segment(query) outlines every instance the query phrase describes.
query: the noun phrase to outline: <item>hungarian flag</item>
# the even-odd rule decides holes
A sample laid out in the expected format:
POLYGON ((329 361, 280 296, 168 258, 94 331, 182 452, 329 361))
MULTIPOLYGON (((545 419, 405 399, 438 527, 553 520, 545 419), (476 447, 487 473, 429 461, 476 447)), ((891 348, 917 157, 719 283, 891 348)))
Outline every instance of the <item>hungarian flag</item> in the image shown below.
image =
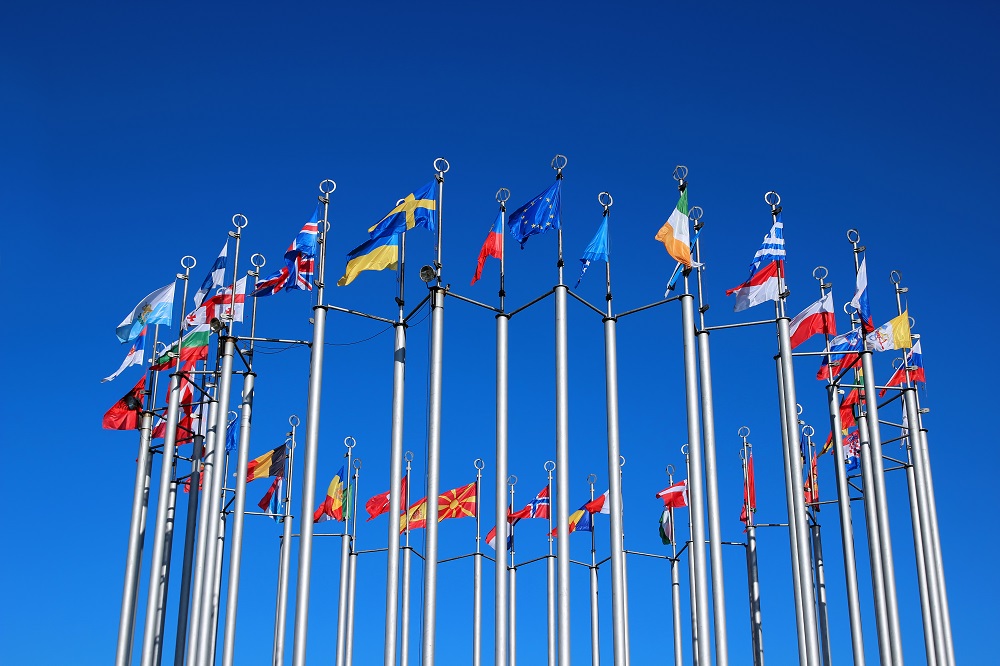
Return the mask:
POLYGON ((912 347, 912 338, 909 324, 908 309, 902 313, 866 336, 867 345, 874 351, 882 351, 912 347))
POLYGON ((280 477, 284 476, 287 457, 287 445, 283 444, 278 447, 250 461, 247 467, 247 475, 246 479, 248 483, 257 479, 271 477, 280 477))
MULTIPOLYGON (((920 382, 926 384, 925 374, 922 359, 922 354, 919 340, 914 342, 913 347, 904 356, 904 363, 895 371, 886 384, 887 387, 903 385, 907 380, 907 371, 909 371, 909 379, 914 383, 920 382)), ((879 393, 879 397, 883 397, 886 393, 887 389, 882 389, 879 393)))
POLYGON ((812 304, 793 318, 789 324, 791 345, 793 349, 813 335, 822 334, 836 337, 835 313, 831 291, 823 296, 820 300, 812 304))
POLYGON ((779 277, 783 276, 783 263, 786 255, 783 236, 783 224, 779 213, 755 255, 750 267, 750 274, 744 283, 734 288, 727 290, 726 295, 736 295, 735 312, 739 312, 767 301, 776 301, 779 297, 779 277))
POLYGON ((127 430, 138 429, 140 422, 140 416, 143 406, 143 396, 145 389, 146 375, 144 374, 138 383, 105 413, 102 420, 102 427, 106 429, 127 430))
POLYGON ((743 507, 741 513, 740 519, 744 524, 749 525, 751 521, 751 514, 756 513, 756 501, 753 457, 752 455, 747 458, 747 467, 746 478, 744 482, 743 499, 743 507))
POLYGON ((864 333, 870 333, 874 329, 867 288, 866 259, 862 259, 856 275, 856 292, 849 304, 857 310, 861 321, 861 326, 864 333))
POLYGON ((346 522, 349 510, 345 488, 343 481, 344 475, 344 467, 342 466, 329 485, 325 500, 316 510, 314 514, 314 523, 324 522, 330 520, 346 522))
MULTIPOLYGON (((391 491, 386 491, 367 500, 365 505, 366 511, 370 514, 366 522, 371 520, 378 516, 388 512, 390 507, 390 495, 391 491)), ((401 480, 400 499, 400 512, 405 511, 406 504, 407 480, 407 476, 403 476, 401 480)))
POLYGON ((804 486, 804 495, 806 504, 813 507, 817 512, 820 508, 819 503, 818 474, 817 464, 818 458, 816 454, 813 454, 807 481, 804 486))
POLYGON ((688 506, 687 487, 687 480, 681 480, 656 493, 655 497, 664 500, 664 508, 680 508, 688 506))
POLYGON ((482 247, 478 258, 476 270, 470 284, 474 285, 481 277, 487 257, 492 257, 503 260, 503 214, 501 210, 492 226, 482 247))
POLYGON ((208 324, 215 318, 223 322, 243 321, 247 277, 237 280, 235 302, 232 293, 232 285, 227 286, 218 293, 205 300, 200 306, 186 316, 185 321, 186 326, 194 326, 202 324, 208 324))
POLYGON ((681 192, 679 200, 667 220, 655 235, 655 239, 662 242, 669 255, 689 269, 692 265, 690 247, 691 242, 688 213, 688 199, 686 187, 681 192))
POLYGON ((427 499, 426 496, 409 507, 403 516, 400 526, 400 534, 409 529, 417 529, 426 527, 427 507, 427 499))
POLYGON ((476 483, 474 482, 465 486, 447 491, 439 496, 438 505, 438 522, 447 518, 476 517, 476 483))
MULTIPOLYGON (((195 326, 182 336, 180 343, 180 356, 182 363, 189 364, 199 360, 208 359, 208 347, 211 330, 207 324, 195 326)), ((177 363, 178 349, 178 344, 176 341, 159 356, 154 358, 151 369, 159 371, 173 367, 177 363)))

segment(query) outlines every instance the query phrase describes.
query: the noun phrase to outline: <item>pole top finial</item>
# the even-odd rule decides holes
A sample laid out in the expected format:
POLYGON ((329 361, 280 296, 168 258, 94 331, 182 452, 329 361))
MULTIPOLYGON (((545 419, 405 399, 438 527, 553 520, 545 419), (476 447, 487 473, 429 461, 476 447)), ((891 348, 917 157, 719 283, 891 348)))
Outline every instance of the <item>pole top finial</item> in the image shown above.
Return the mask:
POLYGON ((812 271, 812 276, 819 281, 822 282, 827 278, 829 274, 828 269, 824 266, 818 266, 812 271))
POLYGON ((240 213, 236 213, 238 214, 233 215, 232 220, 233 225, 238 229, 244 229, 248 224, 248 220, 246 216, 240 213))
POLYGON ((509 189, 505 187, 502 187, 497 190, 496 195, 496 199, 499 204, 504 204, 510 199, 511 193, 509 189))
POLYGON ((626 463, 626 458, 620 454, 619 459, 619 466, 620 468, 624 467, 626 463))
POLYGON ((329 179, 324 179, 319 183, 318 187, 320 192, 325 195, 329 195, 335 191, 338 185, 333 180, 329 179))
POLYGON ((250 261, 253 266, 258 269, 263 267, 266 263, 266 258, 260 253, 256 253, 251 256, 250 261))
POLYGON ((446 158, 439 157, 434 160, 433 165, 434 170, 440 174, 447 173, 450 169, 450 164, 446 158))
POLYGON ((814 428, 809 424, 803 426, 802 430, 802 434, 807 438, 811 439, 815 432, 814 428))
POLYGON ((229 422, 232 423, 239 416, 237 412, 233 410, 229 410, 227 414, 230 417, 229 422))
POLYGON ((738 436, 745 440, 749 437, 751 430, 748 426, 742 425, 738 430, 738 436))
POLYGON ((680 448, 681 453, 686 456, 688 455, 689 449, 689 445, 685 443, 680 448))
POLYGON ((671 476, 673 476, 676 470, 675 469, 674 465, 670 464, 668 464, 665 469, 666 473, 671 476))
POLYGON ((606 212, 613 204, 613 198, 611 194, 606 191, 601 191, 598 196, 598 200, 599 204, 603 206, 606 212))
POLYGON ((344 440, 344 445, 350 450, 354 448, 357 444, 355 438, 352 436, 347 436, 344 440))
POLYGON ((566 167, 568 163, 568 159, 565 155, 557 154, 552 159, 550 164, 551 168, 555 170, 559 174, 566 167))
POLYGON ((673 179, 679 183, 681 183, 685 181, 688 175, 689 171, 688 167, 683 165, 677 165, 673 171, 672 175, 673 179))
POLYGON ((512 487, 516 485, 518 481, 518 477, 517 476, 512 474, 508 476, 507 480, 507 484, 512 487))
POLYGON ((598 476, 592 473, 587 475, 587 481, 588 485, 592 486, 596 483, 598 476))
POLYGON ((890 280, 893 284, 898 285, 901 283, 902 277, 900 270, 892 270, 890 273, 890 280))
POLYGON ((772 190, 765 193, 764 198, 765 203, 766 203, 773 208, 780 206, 781 201, 781 197, 777 192, 772 190))
POLYGON ((414 459, 414 455, 412 451, 406 451, 404 454, 404 460, 408 463, 413 461, 414 459))
POLYGON ((354 458, 352 462, 352 464, 355 470, 360 470, 362 466, 362 462, 360 458, 354 458))
POLYGON ((702 207, 698 206, 694 206, 689 209, 688 217, 690 221, 694 222, 698 222, 703 217, 704 213, 702 207))
POLYGON ((860 242, 860 235, 858 230, 852 228, 847 231, 846 234, 847 239, 853 244, 856 244, 860 242))
POLYGON ((288 419, 289 424, 293 427, 296 427, 300 425, 300 420, 298 416, 293 414, 288 419))
POLYGON ((485 467, 485 463, 482 458, 478 458, 474 460, 473 464, 476 469, 482 471, 485 467))
POLYGON ((556 466, 555 461, 547 460, 543 465, 543 469, 547 472, 551 472, 555 470, 556 466))
POLYGON ((180 259, 180 265, 184 268, 189 270, 193 268, 197 265, 197 261, 192 255, 186 255, 180 259))

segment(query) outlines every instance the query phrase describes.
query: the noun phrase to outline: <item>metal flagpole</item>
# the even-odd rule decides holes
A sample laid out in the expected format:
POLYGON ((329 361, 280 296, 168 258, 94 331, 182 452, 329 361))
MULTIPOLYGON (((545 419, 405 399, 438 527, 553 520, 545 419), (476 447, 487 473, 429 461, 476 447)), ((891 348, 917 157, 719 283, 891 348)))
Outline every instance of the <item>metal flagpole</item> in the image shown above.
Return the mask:
POLYGON ((287 616, 288 590, 291 561, 292 519, 291 512, 291 494, 294 466, 294 453, 296 446, 297 427, 301 421, 295 414, 289 417, 290 430, 287 442, 288 450, 284 485, 283 530, 280 543, 279 558, 279 574, 277 592, 276 614, 272 666, 282 666, 284 662, 284 652, 287 616))
POLYGON ((436 158, 434 164, 438 186, 437 215, 437 259, 431 272, 421 268, 422 278, 426 277, 430 293, 431 311, 428 395, 427 474, 427 499, 425 546, 422 644, 422 666, 433 666, 435 651, 438 548, 438 498, 440 490, 440 464, 443 338, 443 314, 445 290, 441 280, 442 262, 443 186, 445 175, 449 168, 448 162, 443 158, 436 158))
POLYGON ((320 406, 322 385, 326 311, 323 298, 325 277, 326 235, 328 230, 329 196, 337 189, 334 181, 327 179, 319 183, 320 201, 324 207, 322 224, 318 228, 318 248, 319 258, 316 282, 316 303, 313 309, 313 338, 311 346, 306 422, 306 431, 299 526, 299 550, 295 600, 296 608, 293 635, 293 666, 306 666, 309 601, 311 574, 313 526, 312 518, 315 499, 316 468, 318 459, 320 406))
MULTIPOLYGON (((629 620, 628 583, 627 552, 624 548, 624 534, 622 540, 623 552, 622 571, 623 589, 624 625, 625 629, 624 636, 626 658, 625 663, 626 666, 630 666, 630 638, 629 629, 630 625, 629 620)), ((622 470, 625 464, 625 457, 620 455, 619 476, 621 480, 622 470)))
MULTIPOLYGON (((171 376, 163 446, 154 535, 146 609, 141 660, 142 666, 154 666, 157 647, 156 643, 163 638, 157 634, 157 611, 160 601, 158 591, 164 582, 161 563, 165 562, 166 534, 176 443, 176 433, 179 416, 181 366, 181 341, 184 335, 179 331, 177 366, 171 376)), ((195 258, 188 255, 180 260, 185 273, 176 275, 184 284, 182 299, 181 314, 179 321, 183 322, 186 314, 187 287, 190 271, 196 264, 195 258)), ((163 600, 165 613, 166 595, 163 600)))
MULTIPOLYGON (((792 551, 797 558, 802 624, 800 631, 805 641, 805 662, 810 666, 818 666, 820 661, 815 600, 811 584, 811 567, 808 560, 809 552, 808 527, 804 501, 802 476, 800 467, 792 463, 800 453, 795 436, 798 432, 796 394, 789 333, 789 319, 785 313, 784 300, 788 293, 783 284, 783 274, 779 271, 779 288, 782 293, 775 305, 779 350, 779 364, 784 408, 782 415, 786 422, 784 450, 790 476, 785 479, 791 483, 786 486, 790 530, 792 551), (794 523, 794 533, 791 528, 794 523)), ((764 198, 771 208, 772 219, 775 224, 781 211, 780 198, 776 192, 767 192, 764 198)))
MULTIPOLYGON (((596 550, 595 533, 592 528, 591 535, 590 592, 591 662, 593 666, 600 666, 600 650, 598 602, 598 567, 596 561, 596 550)), ((589 474, 587 480, 590 490, 590 498, 592 502, 595 497, 594 485, 597 478, 595 474, 589 474)))
POLYGON ((405 502, 406 508, 404 521, 404 546, 402 555, 401 590, 400 645, 400 666, 408 666, 409 654, 410 584, 410 575, 411 551, 409 543, 410 532, 409 521, 409 509, 411 498, 411 488, 410 475, 413 456, 412 451, 407 451, 404 455, 406 466, 406 485, 405 502))
MULTIPOLYGON (((693 512, 690 508, 690 500, 689 498, 689 538, 687 542, 688 554, 689 589, 692 643, 692 666, 710 666, 710 662, 701 662, 701 656, 700 643, 705 635, 699 631, 698 616, 698 582, 696 572, 696 566, 691 550, 694 546, 693 533, 693 512)), ((688 443, 681 446, 681 451, 685 458, 685 462, 687 478, 688 493, 690 499, 690 484, 691 472, 689 449, 688 443)))
MULTIPOLYGON (((876 395, 872 352, 865 341, 861 352, 862 378, 866 398, 867 424, 872 455, 873 477, 873 496, 877 511, 877 525, 880 535, 880 546, 891 652, 893 663, 902 663, 903 658, 893 556, 887 503, 881 438, 876 395)), ((859 233, 855 230, 850 230, 847 236, 853 247, 856 271, 860 263, 859 255, 865 248, 859 245, 859 233)))
MULTIPOLYGON (((384 644, 383 648, 384 666, 395 666, 399 594, 400 522, 400 512, 403 457, 403 423, 405 394, 404 390, 406 361, 406 323, 404 310, 405 300, 405 264, 406 234, 402 233, 400 239, 399 259, 397 271, 398 295, 397 299, 398 309, 397 318, 394 324, 393 373, 393 382, 391 416, 390 481, 389 501, 390 509, 388 522, 384 644)), ((404 501, 404 508, 409 505, 404 501)))
MULTIPOLYGON (((571 660, 570 623, 570 579, 569 506, 569 432, 567 326, 566 303, 568 288, 563 278, 562 224, 558 230, 558 283, 555 288, 555 364, 556 398, 556 463, 558 475, 557 528, 561 537, 557 545, 558 584, 557 589, 558 615, 558 663, 562 666, 569 666, 571 660)), ((556 172, 557 181, 563 178, 562 172, 568 161, 565 156, 556 155, 550 164, 556 172)))
POLYGON ((556 568, 553 553, 553 534, 552 495, 553 480, 552 473, 556 466, 552 460, 544 462, 544 468, 547 473, 547 485, 550 502, 550 508, 548 520, 548 553, 546 558, 547 604, 547 665, 555 666, 557 662, 557 631, 556 568))
POLYGON ((623 550, 622 492, 621 488, 618 395, 616 320, 612 312, 612 301, 610 259, 610 208, 613 204, 613 199, 609 192, 601 192, 598 196, 598 201, 603 207, 603 216, 608 220, 608 249, 606 265, 606 310, 603 320, 605 345, 607 435, 607 454, 609 481, 608 499, 610 515, 610 551, 612 575, 612 604, 614 659, 616 664, 628 664, 625 588, 625 556, 623 550))
MULTIPOLYGON (((812 566, 814 570, 815 589, 821 657, 823 666, 831 666, 832 658, 829 629, 829 620, 827 602, 825 574, 825 562, 823 557, 820 527, 818 520, 819 505, 815 504, 808 513, 811 540, 812 556, 812 566)), ((810 425, 804 425, 801 432, 806 438, 809 487, 813 489, 814 497, 818 503, 818 478, 814 476, 811 462, 816 452, 812 438, 815 433, 814 428, 810 425)))
POLYGON ((362 463, 361 458, 353 460, 354 474, 354 480, 353 493, 349 494, 347 500, 351 503, 350 516, 352 523, 350 539, 351 545, 350 555, 349 582, 348 590, 349 594, 346 647, 345 648, 345 665, 350 666, 353 662, 354 622, 355 612, 357 559, 358 555, 356 541, 358 481, 362 463))
POLYGON ((473 623, 473 666, 480 666, 482 653, 482 566, 480 510, 481 500, 481 488, 482 470, 486 463, 481 459, 477 458, 474 462, 474 466, 477 470, 476 477, 475 515, 476 523, 476 549, 474 559, 474 600, 473 623))
POLYGON ((344 467, 346 484, 342 506, 342 515, 344 519, 344 526, 343 537, 341 541, 341 557, 340 564, 336 654, 336 666, 345 666, 346 662, 347 633, 348 627, 349 576, 351 545, 351 540, 349 527, 349 505, 351 489, 352 450, 357 441, 349 435, 344 440, 347 462, 344 467))
MULTIPOLYGON (((681 601, 679 567, 676 544, 676 526, 674 522, 674 508, 668 508, 672 533, 670 537, 672 554, 670 559, 671 585, 673 642, 674 666, 682 666, 683 660, 681 616, 681 601)), ((667 465, 666 470, 668 477, 668 487, 673 485, 673 479, 674 469, 673 465, 667 465)))
POLYGON ((494 662, 496 666, 506 666, 508 659, 507 645, 508 639, 507 607, 508 599, 507 574, 504 554, 510 529, 505 512, 506 502, 506 482, 508 474, 508 328, 510 317, 505 310, 505 238, 506 234, 505 203, 510 198, 510 190, 500 187, 495 196, 500 207, 501 225, 500 287, 499 292, 500 312, 496 317, 496 442, 495 467, 495 509, 496 527, 495 544, 501 544, 496 548, 495 585, 495 631, 494 662))
MULTIPOLYGON (((509 666, 516 666, 516 581, 515 548, 513 541, 514 528, 510 525, 511 545, 509 557, 509 601, 508 614, 509 642, 508 646, 509 666)), ((509 488, 510 500, 509 506, 513 509, 514 504, 515 488, 517 481, 516 475, 509 475, 506 481, 509 488)), ((550 490, 549 524, 551 533, 552 499, 550 490)))
MULTIPOLYGON (((709 332, 706 328, 704 313, 708 310, 704 302, 704 292, 702 282, 702 266, 696 269, 698 297, 699 326, 695 333, 698 347, 698 363, 701 394, 702 416, 702 431, 704 451, 706 491, 712 583, 713 616, 715 636, 716 666, 728 666, 728 635, 727 631, 720 514, 714 414, 714 400, 712 387, 709 332)), ((696 233, 705 225, 701 220, 703 212, 700 207, 696 206, 689 210, 689 218, 694 224, 696 233)), ((701 264, 700 241, 696 234, 694 246, 696 263, 701 264)))
POLYGON ((744 496, 743 500, 747 518, 745 532, 747 536, 746 556, 747 560, 748 588, 752 648, 754 666, 764 666, 764 658, 761 609, 760 604, 760 589, 758 571, 756 532, 750 494, 748 466, 752 457, 752 446, 748 440, 751 429, 747 426, 741 426, 738 431, 738 435, 742 440, 743 445, 740 453, 744 482, 744 496))
POLYGON ((174 480, 171 481, 168 499, 168 509, 166 527, 164 539, 164 558, 161 566, 162 582, 157 592, 159 599, 157 605, 156 634, 157 638, 154 644, 154 664, 159 665, 161 661, 166 617, 166 598, 169 582, 176 511, 177 484, 176 479, 176 457, 174 463, 174 480))
MULTIPOLYGON (((854 664, 862 666, 865 662, 863 632, 861 617, 856 558, 854 547, 854 534, 849 487, 845 465, 845 459, 842 436, 842 422, 840 414, 840 396, 837 385, 833 383, 834 377, 832 368, 828 363, 828 402, 832 434, 835 475, 843 557, 853 657, 854 664)), ((814 269, 813 276, 819 283, 821 298, 827 295, 827 289, 832 289, 832 284, 825 282, 829 272, 823 265, 814 269)), ((829 353, 830 336, 824 333, 825 349, 829 353)))
MULTIPOLYGON (((201 459, 204 445, 204 421, 205 411, 203 407, 197 411, 197 424, 194 428, 191 467, 188 483, 187 517, 185 523, 185 536, 182 566, 181 584, 175 642, 174 663, 183 666, 183 661, 191 601, 191 582, 197 534, 197 524, 199 507, 201 459)), ((207 367, 207 360, 203 365, 203 369, 207 367)))

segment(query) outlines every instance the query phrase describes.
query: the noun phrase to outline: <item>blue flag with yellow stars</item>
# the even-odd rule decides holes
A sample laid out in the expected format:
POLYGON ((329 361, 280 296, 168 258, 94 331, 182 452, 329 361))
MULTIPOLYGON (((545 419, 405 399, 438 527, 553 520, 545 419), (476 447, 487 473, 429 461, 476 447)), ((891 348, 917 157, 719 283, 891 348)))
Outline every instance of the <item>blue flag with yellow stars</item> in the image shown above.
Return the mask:
POLYGON ((375 239, 387 237, 409 230, 419 225, 435 234, 437 230, 436 203, 434 196, 435 180, 408 195, 403 199, 381 220, 369 229, 369 239, 375 239))
POLYGON ((552 186, 510 215, 508 222, 508 227, 512 236, 523 248, 526 241, 530 236, 543 233, 548 229, 560 229, 561 187, 561 180, 557 180, 552 186))

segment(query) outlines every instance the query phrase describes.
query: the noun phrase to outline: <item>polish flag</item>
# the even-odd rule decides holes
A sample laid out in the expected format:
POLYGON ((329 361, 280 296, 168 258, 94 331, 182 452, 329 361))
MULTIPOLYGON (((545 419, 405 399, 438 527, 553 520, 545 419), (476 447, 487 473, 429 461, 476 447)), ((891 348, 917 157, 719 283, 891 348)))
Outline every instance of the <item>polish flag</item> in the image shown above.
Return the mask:
POLYGON ((793 349, 813 335, 822 333, 831 336, 836 336, 835 313, 831 291, 826 294, 819 300, 809 306, 791 320, 790 327, 791 346, 793 349))

